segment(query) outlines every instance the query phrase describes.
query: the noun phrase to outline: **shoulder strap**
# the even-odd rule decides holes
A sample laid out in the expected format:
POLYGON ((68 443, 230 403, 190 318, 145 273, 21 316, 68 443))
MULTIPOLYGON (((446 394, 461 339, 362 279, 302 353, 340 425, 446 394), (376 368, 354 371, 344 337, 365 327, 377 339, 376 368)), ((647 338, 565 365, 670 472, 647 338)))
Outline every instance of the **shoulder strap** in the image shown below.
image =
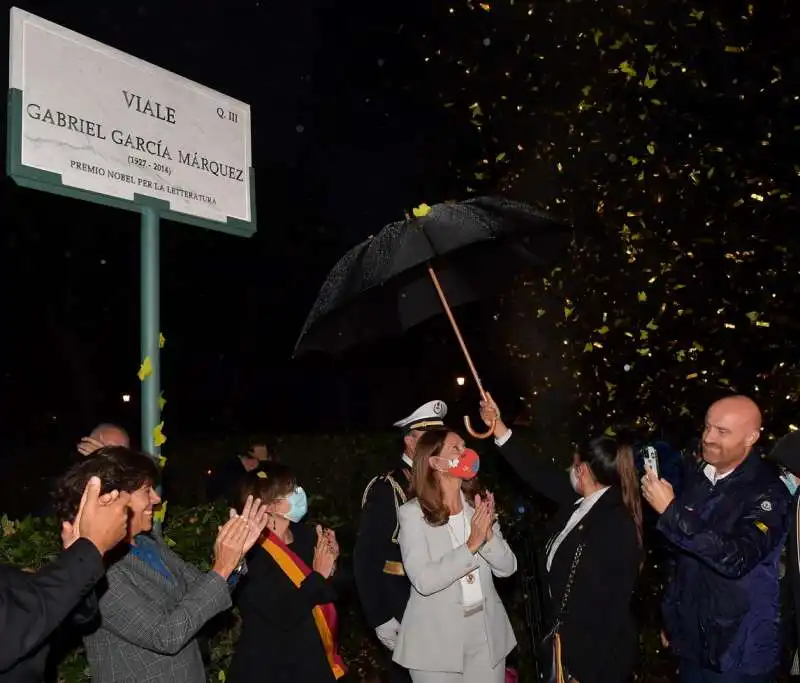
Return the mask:
POLYGON ((395 528, 391 539, 393 543, 398 544, 399 526, 399 506, 407 502, 408 498, 406 493, 400 484, 394 478, 391 472, 374 477, 368 484, 362 496, 361 507, 363 509, 372 486, 379 481, 384 481, 389 484, 393 491, 393 500, 395 508, 396 518, 395 528))
POLYGON ((362 495, 361 504, 362 509, 366 503, 369 494, 373 485, 379 481, 384 481, 390 485, 394 492, 396 499, 399 498, 402 504, 406 503, 408 499, 408 496, 403 488, 392 475, 392 471, 388 473, 376 476, 371 479, 367 485, 362 495))
POLYGON ((558 633, 562 624, 566 611, 571 591, 579 563, 585 546, 582 542, 576 549, 567 581, 562 597, 560 607, 555 619, 553 628, 551 631, 551 635, 558 633))
POLYGON ((372 478, 367 485, 362 495, 361 504, 362 510, 365 505, 367 498, 371 489, 375 482, 382 478, 384 475, 379 475, 372 478))

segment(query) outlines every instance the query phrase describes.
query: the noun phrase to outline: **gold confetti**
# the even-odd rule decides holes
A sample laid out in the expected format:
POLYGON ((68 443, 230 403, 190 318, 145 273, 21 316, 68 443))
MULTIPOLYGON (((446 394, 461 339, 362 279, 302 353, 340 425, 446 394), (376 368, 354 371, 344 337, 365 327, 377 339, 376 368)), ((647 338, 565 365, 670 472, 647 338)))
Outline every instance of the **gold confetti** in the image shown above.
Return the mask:
POLYGON ((427 203, 423 203, 418 206, 412 209, 413 216, 416 218, 420 218, 428 215, 432 209, 427 203))
POLYGON ((152 375, 153 368, 151 358, 148 356, 144 358, 144 359, 137 374, 140 381, 144 382, 143 381, 152 375))
POLYGON ((153 520, 157 522, 163 523, 164 522, 167 510, 167 501, 162 501, 153 511, 153 520))
POLYGON ((167 437, 163 433, 164 422, 162 421, 154 428, 152 432, 153 442, 156 448, 160 447, 162 445, 167 441, 167 437))
POLYGON ((463 30, 471 33, 478 4, 448 6, 441 14, 453 17, 445 32, 429 25, 420 39, 425 59, 436 65, 440 104, 466 137, 464 159, 449 166, 465 197, 501 190, 578 224, 593 211, 599 228, 576 241, 568 257, 547 271, 521 273, 523 281, 497 304, 504 311, 495 336, 525 378, 531 415, 553 386, 581 397, 569 429, 593 434, 622 422, 657 428, 675 418, 695 428, 712 387, 762 396, 769 421, 782 434, 800 399, 800 363, 794 346, 793 301, 787 301, 787 282, 800 271, 800 258, 784 236, 792 223, 800 164, 785 155, 790 138, 800 132, 793 109, 797 100, 790 81, 792 49, 782 28, 792 19, 784 4, 758 6, 760 32, 754 32, 755 4, 720 14, 701 3, 677 5, 665 25, 654 6, 617 6, 612 14, 599 3, 587 3, 578 29, 568 5, 513 2, 480 18, 484 51, 449 39, 463 30), (710 32, 723 65, 696 59, 697 41, 710 32), (686 101, 718 102, 724 117, 705 107, 685 108, 686 101), (739 130, 753 131, 753 151, 742 147, 739 130), (533 182, 544 172, 546 182, 533 182))

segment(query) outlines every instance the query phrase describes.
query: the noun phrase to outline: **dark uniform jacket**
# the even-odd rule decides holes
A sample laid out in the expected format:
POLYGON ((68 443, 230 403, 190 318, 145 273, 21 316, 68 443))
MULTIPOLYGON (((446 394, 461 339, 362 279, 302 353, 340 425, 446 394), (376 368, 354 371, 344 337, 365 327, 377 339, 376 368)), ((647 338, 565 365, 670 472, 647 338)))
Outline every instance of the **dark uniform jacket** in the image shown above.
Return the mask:
MULTIPOLYGON (((624 504, 619 487, 613 486, 602 495, 576 527, 569 532, 555 552, 550 571, 546 570, 546 549, 539 558, 549 597, 546 616, 547 631, 553 626, 570 576, 577 548, 583 546, 559 632, 562 640, 563 659, 569 674, 582 683, 617 683, 628 680, 634 667, 638 641, 631 609, 631 603, 642 555, 634 521, 624 504)), ((568 474, 549 461, 534 456, 518 436, 514 435, 499 450, 521 478, 532 488, 558 505, 558 510, 547 525, 551 543, 566 526, 581 499, 571 486, 568 474)))
POLYGON ((362 512, 354 552, 354 572, 359 596, 368 622, 373 629, 393 619, 401 622, 410 594, 410 584, 403 569, 400 547, 397 540, 399 529, 397 509, 408 500, 408 479, 402 467, 383 475, 376 477, 368 484, 362 499, 362 512))
POLYGON ((786 560, 786 578, 788 582, 789 603, 788 616, 791 615, 793 623, 788 625, 788 634, 792 658, 800 642, 800 527, 798 523, 800 519, 800 491, 794 494, 790 510, 790 521, 786 560))
POLYGON ((667 635, 676 654, 705 668, 723 672, 734 671, 743 675, 758 675, 771 672, 779 664, 779 561, 789 522, 791 497, 772 465, 763 461, 758 453, 753 453, 732 473, 712 484, 703 472, 703 462, 688 473, 683 493, 672 502, 658 521, 658 528, 677 550, 673 577, 666 594, 663 609, 667 635))
POLYGON ((0 683, 40 683, 44 678, 48 649, 48 640, 55 629, 65 620, 103 575, 104 567, 101 555, 89 540, 79 539, 57 559, 36 574, 27 574, 16 568, 0 565, 0 683))
MULTIPOLYGON (((336 679, 328 662, 324 647, 313 616, 314 606, 335 602, 346 592, 351 579, 340 567, 328 580, 313 570, 297 588, 271 555, 258 544, 248 555, 248 573, 244 579, 238 603, 242 618, 242 631, 233 658, 229 678, 232 683, 335 683, 336 679)), ((292 523, 290 526, 294 539, 290 547, 308 566, 312 566, 317 538, 313 525, 292 523)))

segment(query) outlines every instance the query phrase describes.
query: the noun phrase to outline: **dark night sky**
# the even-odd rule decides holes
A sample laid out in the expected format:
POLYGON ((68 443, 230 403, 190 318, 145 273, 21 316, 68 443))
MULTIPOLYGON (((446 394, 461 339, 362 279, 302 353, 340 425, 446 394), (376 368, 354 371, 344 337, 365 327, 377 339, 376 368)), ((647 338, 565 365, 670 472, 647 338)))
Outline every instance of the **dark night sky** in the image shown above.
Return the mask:
MULTIPOLYGON (((165 431, 172 440, 209 433, 383 428, 423 400, 456 398, 455 377, 466 369, 443 317, 398 339, 336 357, 289 360, 292 347, 325 274, 344 251, 416 205, 501 191, 572 220, 583 234, 569 258, 543 278, 524 276, 510 297, 457 312, 486 382, 505 407, 522 394, 542 429, 599 430, 619 419, 650 427, 675 419, 695 428, 711 392, 742 391, 758 395, 777 434, 796 426, 800 379, 797 327, 800 259, 797 237, 797 5, 787 0, 758 3, 642 0, 631 4, 589 0, 560 3, 353 3, 313 1, 298 3, 21 3, 22 8, 251 104, 260 232, 248 240, 165 222, 162 231, 162 329, 168 341, 162 356, 165 431)), ((5 322, 2 380, 4 442, 68 443, 98 420, 119 420, 136 430, 139 381, 138 216, 22 189, 2 180, 0 270, 5 322), (135 400, 124 406, 119 396, 130 391, 135 400)), ((462 397, 473 403, 474 387, 462 397)))
MULTIPOLYGON (((469 131, 435 101, 436 83, 426 76, 417 37, 421 29, 438 30, 424 0, 408 3, 348 3, 322 0, 282 3, 229 0, 224 3, 143 2, 106 5, 90 2, 16 2, 21 8, 249 103, 252 107, 254 164, 257 178, 258 234, 249 240, 172 223, 162 224, 162 328, 168 343, 162 354, 162 384, 167 400, 165 432, 223 432, 240 429, 375 428, 403 415, 410 405, 452 391, 454 374, 464 371, 455 344, 439 320, 399 342, 389 342, 336 359, 289 360, 292 346, 327 270, 345 250, 419 203, 464 196, 447 167, 472 154, 469 131)), ((69 440, 98 420, 120 420, 138 433, 138 215, 18 188, 6 177, 0 186, 3 231, 0 252, 4 319, 2 385, 4 424, 16 425, 10 439, 69 440), (130 406, 119 401, 125 391, 134 395, 130 406)))

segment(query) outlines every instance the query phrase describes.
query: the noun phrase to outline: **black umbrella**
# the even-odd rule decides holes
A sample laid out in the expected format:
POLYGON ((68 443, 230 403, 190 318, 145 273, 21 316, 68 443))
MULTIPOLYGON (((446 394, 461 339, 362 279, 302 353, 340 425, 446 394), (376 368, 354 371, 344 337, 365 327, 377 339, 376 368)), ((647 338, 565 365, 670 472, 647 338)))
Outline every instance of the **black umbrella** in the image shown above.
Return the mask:
MULTIPOLYGON (((331 270, 306 321, 294 351, 294 357, 313 350, 335 352, 385 336, 398 334, 445 310, 482 396, 485 391, 452 312, 453 307, 502 291, 524 266, 543 266, 564 251, 572 236, 571 227, 525 204, 504 199, 482 197, 459 203, 445 203, 415 208, 414 216, 386 226, 378 233, 347 252, 331 270)), ((465 423, 470 434, 483 439, 489 435, 475 433, 466 417, 465 423)))

